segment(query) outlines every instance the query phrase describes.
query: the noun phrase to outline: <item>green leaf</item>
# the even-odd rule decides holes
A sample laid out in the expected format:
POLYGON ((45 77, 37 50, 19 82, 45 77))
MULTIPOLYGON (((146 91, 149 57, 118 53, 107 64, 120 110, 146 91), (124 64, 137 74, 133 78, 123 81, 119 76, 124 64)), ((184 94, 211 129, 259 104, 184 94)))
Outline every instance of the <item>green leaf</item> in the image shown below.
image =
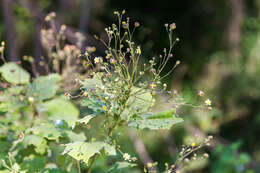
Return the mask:
POLYGON ((19 109, 27 105, 27 103, 21 93, 24 89, 24 87, 22 86, 14 86, 12 87, 11 87, 6 90, 3 91, 5 92, 1 95, 0 96, 0 110, 2 111, 15 112, 19 109), (22 97, 23 99, 21 99, 22 97))
POLYGON ((152 103, 152 97, 151 93, 145 90, 140 88, 134 87, 130 94, 133 96, 130 96, 126 103, 128 106, 123 113, 123 117, 125 118, 131 116, 135 114, 142 114, 146 112, 147 112, 150 107, 152 103))
POLYGON ((0 67, 0 73, 1 73, 3 78, 8 82, 14 84, 24 84, 29 83, 30 78, 30 74, 22 68, 20 67, 16 64, 12 62, 9 62, 0 67))
POLYGON ((110 167, 107 171, 107 173, 117 172, 127 168, 131 168, 137 166, 137 164, 131 163, 124 161, 122 162, 117 162, 110 167))
POLYGON ((160 112, 150 115, 145 118, 149 119, 162 119, 173 118, 175 113, 176 113, 176 109, 171 109, 171 110, 160 112))
POLYGON ((66 144, 65 150, 64 150, 63 154, 67 154, 75 159, 79 161, 82 161, 88 164, 89 159, 96 154, 99 154, 102 149, 104 148, 107 154, 111 155, 115 155, 116 153, 114 148, 108 144, 103 142, 76 142, 72 143, 66 144))
POLYGON ((110 145, 111 144, 104 143, 104 149, 106 153, 106 154, 111 155, 116 155, 116 151, 115 147, 110 145))
POLYGON ((46 163, 46 158, 41 156, 30 155, 29 157, 25 157, 23 163, 21 165, 21 169, 24 170, 25 170, 30 173, 31 172, 38 172, 44 168, 46 163))
POLYGON ((29 147, 27 146, 31 145, 35 146, 35 151, 40 154, 44 154, 45 153, 47 148, 48 148, 47 141, 43 138, 39 136, 33 135, 25 135, 24 139, 24 143, 25 147, 29 147))
POLYGON ((49 123, 42 123, 38 125, 36 125, 29 130, 34 134, 38 136, 40 136, 44 138, 47 138, 49 140, 57 140, 62 136, 62 132, 57 128, 53 125, 49 123))
POLYGON ((94 78, 89 78, 85 79, 84 83, 82 88, 88 91, 88 90, 96 88, 96 86, 100 86, 102 85, 101 76, 103 74, 99 73, 97 73, 92 77, 94 78))
POLYGON ((140 88, 134 87, 131 92, 132 96, 128 99, 127 104, 131 106, 129 107, 134 110, 137 110, 145 112, 151 105, 152 100, 152 96, 150 92, 140 88))
POLYGON ((137 128, 138 129, 151 129, 155 130, 162 129, 169 129, 175 124, 182 122, 184 120, 181 118, 177 118, 174 114, 176 110, 174 109, 170 109, 172 110, 157 113, 155 114, 147 114, 142 117, 142 119, 137 119, 129 122, 128 126, 137 128))
POLYGON ((95 117, 95 115, 93 114, 89 115, 88 115, 84 117, 81 119, 77 120, 78 123, 87 124, 88 124, 88 123, 91 119, 95 117))
POLYGON ((74 126, 76 122, 79 115, 79 111, 69 100, 62 98, 56 98, 54 99, 53 99, 44 103, 44 106, 48 115, 51 120, 65 120, 68 124, 70 127, 74 126))
POLYGON ((27 95, 28 97, 30 96, 35 98, 35 99, 40 101, 43 100, 51 98, 54 96, 55 96, 56 92, 58 89, 57 82, 62 78, 57 74, 49 74, 51 75, 39 77, 34 80, 32 84, 28 85, 27 91, 27 95))
POLYGON ((102 107, 104 104, 105 103, 101 101, 103 100, 99 100, 94 97, 88 97, 90 98, 86 98, 82 100, 82 106, 86 106, 94 112, 94 113, 99 114, 103 113, 103 111, 102 107))
POLYGON ((85 133, 76 133, 72 131, 66 131, 67 135, 71 141, 75 142, 78 141, 85 141, 86 139, 85 135, 83 134, 85 133))

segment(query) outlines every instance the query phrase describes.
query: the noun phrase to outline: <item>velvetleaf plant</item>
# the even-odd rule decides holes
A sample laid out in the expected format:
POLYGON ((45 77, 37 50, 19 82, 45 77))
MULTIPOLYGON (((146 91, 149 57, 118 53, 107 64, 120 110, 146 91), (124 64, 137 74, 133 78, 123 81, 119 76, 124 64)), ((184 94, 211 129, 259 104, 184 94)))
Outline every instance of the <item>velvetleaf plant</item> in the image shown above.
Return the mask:
MULTIPOLYGON (((180 97, 176 91, 167 91, 167 85, 161 82, 168 75, 181 63, 178 59, 174 66, 167 74, 162 76, 162 73, 168 61, 173 57, 172 53, 175 43, 179 41, 178 37, 174 40, 173 33, 176 27, 174 23, 165 25, 169 38, 169 48, 164 50, 164 54, 160 55, 158 59, 154 57, 146 64, 141 64, 142 52, 141 46, 135 44, 133 40, 134 31, 139 27, 139 23, 135 22, 133 27, 129 24, 131 23, 129 18, 124 19, 125 10, 121 13, 117 12, 113 13, 117 16, 118 24, 113 24, 112 26, 105 29, 108 38, 107 42, 95 36, 99 40, 105 45, 107 49, 104 57, 94 55, 95 48, 91 47, 86 48, 86 52, 78 57, 86 59, 86 66, 90 73, 88 78, 82 80, 76 79, 80 86, 80 94, 75 95, 68 93, 65 94, 71 98, 76 98, 80 100, 83 107, 87 107, 90 113, 75 123, 88 125, 93 118, 102 117, 100 123, 102 133, 104 137, 99 141, 75 142, 67 144, 63 154, 69 155, 78 161, 82 161, 88 165, 88 172, 90 173, 93 165, 97 159, 100 152, 104 150, 107 155, 115 155, 119 153, 125 161, 116 163, 111 169, 130 167, 134 166, 133 162, 137 159, 121 151, 120 146, 117 141, 118 136, 116 130, 117 128, 126 126, 138 129, 149 129, 153 130, 170 129, 173 125, 184 121, 176 113, 176 109, 183 105, 211 109, 211 102, 208 98, 203 105, 192 105, 188 104, 180 97), (153 107, 156 101, 155 97, 162 93, 166 93, 170 96, 168 100, 173 106, 168 110, 154 113, 153 107)), ((166 167, 166 173, 178 171, 186 157, 203 146, 209 145, 209 140, 213 137, 209 137, 199 144, 192 143, 191 146, 184 147, 176 163, 166 167)), ((146 163, 145 172, 156 172, 154 168, 157 163, 146 163)), ((205 95, 201 90, 198 95, 205 95)))
MULTIPOLYGON (((1 160, 0 171, 13 173, 24 172, 64 172, 80 172, 86 169, 90 173, 96 161, 102 156, 113 156, 122 158, 110 167, 106 172, 119 172, 126 168, 137 166, 135 157, 121 150, 118 140, 119 136, 117 132, 119 127, 129 127, 139 129, 150 129, 154 130, 169 129, 175 124, 184 121, 176 113, 176 109, 184 105, 210 109, 211 102, 208 98, 203 105, 191 105, 186 103, 176 91, 167 91, 167 85, 162 83, 162 79, 172 72, 181 63, 177 60, 175 66, 163 77, 163 70, 167 63, 172 57, 173 46, 179 40, 173 38, 173 32, 176 28, 175 24, 166 25, 170 43, 168 51, 164 48, 164 54, 157 59, 153 58, 146 64, 141 65, 142 53, 141 47, 133 42, 134 30, 138 28, 140 24, 136 21, 133 27, 130 26, 130 19, 123 20, 123 13, 115 12, 118 19, 118 25, 114 24, 106 30, 108 38, 108 42, 99 39, 107 48, 105 57, 94 57, 95 47, 87 47, 86 52, 78 57, 90 76, 85 80, 85 75, 81 75, 82 80, 76 80, 81 86, 79 95, 64 94, 68 97, 80 100, 82 107, 87 107, 89 114, 80 119, 78 109, 68 100, 61 96, 68 77, 68 71, 74 73, 76 68, 72 60, 80 50, 74 45, 65 45, 63 32, 67 29, 63 24, 60 29, 54 28, 42 31, 42 41, 52 60, 45 65, 42 60, 39 64, 45 67, 48 75, 35 78, 31 81, 30 74, 13 62, 6 62, 4 58, 4 41, 0 48, 1 58, 5 64, 0 67, 1 79, 0 109, 3 114, 0 118, 0 141, 3 151, 0 155, 1 160), (156 102, 155 97, 166 92, 169 96, 168 100, 173 106, 168 110, 158 112, 152 108, 156 102), (91 120, 99 118, 101 126, 97 130, 103 135, 89 134, 91 138, 86 138, 83 133, 76 132, 80 126, 89 130, 91 120), (60 68, 65 60, 65 70, 60 68), (74 163, 72 158, 76 159, 74 163)), ((208 144, 212 137, 208 137, 203 142, 197 143, 193 142, 188 146, 183 147, 176 162, 166 166, 165 172, 178 172, 182 166, 186 164, 187 158, 195 151, 208 144)), ((145 163, 144 172, 158 172, 155 168, 157 163, 145 163)), ((46 21, 52 22, 56 15, 52 13, 46 17, 46 21)), ((31 57, 24 56, 24 60, 33 62, 31 57)), ((205 95, 201 90, 197 95, 202 96, 205 95)))

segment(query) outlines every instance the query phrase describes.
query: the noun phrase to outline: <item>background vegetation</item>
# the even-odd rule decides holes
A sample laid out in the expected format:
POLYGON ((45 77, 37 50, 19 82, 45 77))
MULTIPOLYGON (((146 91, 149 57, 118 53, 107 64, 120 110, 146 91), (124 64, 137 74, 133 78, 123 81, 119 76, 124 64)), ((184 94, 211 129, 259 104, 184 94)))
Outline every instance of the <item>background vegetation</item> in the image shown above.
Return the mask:
MULTIPOLYGON (((260 68, 260 56, 259 52, 260 40, 260 4, 258 0, 213 0, 209 1, 199 0, 195 1, 189 0, 178 1, 168 0, 161 1, 153 0, 133 0, 129 1, 115 0, 76 0, 72 1, 66 0, 2 0, 0 8, 0 40, 6 40, 6 57, 8 61, 21 61, 23 67, 34 76, 38 75, 36 71, 44 75, 46 71, 39 65, 42 56, 48 57, 40 38, 42 28, 49 28, 48 24, 44 20, 46 14, 55 10, 57 25, 66 24, 69 30, 66 34, 70 43, 78 44, 75 33, 82 33, 87 38, 80 44, 82 51, 87 46, 97 46, 97 55, 101 55, 105 48, 93 38, 93 34, 105 38, 104 28, 110 25, 115 20, 113 10, 126 10, 132 21, 137 21, 141 24, 140 29, 136 34, 135 40, 142 45, 143 52, 148 61, 153 56, 159 54, 168 43, 165 31, 164 24, 173 22, 177 24, 176 36, 180 38, 180 42, 175 46, 173 54, 175 59, 167 65, 165 72, 175 64, 176 59, 181 60, 181 64, 172 75, 168 76, 165 81, 171 89, 175 89, 182 93, 187 100, 193 102, 198 90, 202 90, 213 99, 213 109, 210 113, 197 110, 197 111, 186 109, 179 113, 185 119, 185 123, 178 125, 169 132, 161 132, 157 133, 145 131, 138 133, 125 133, 125 139, 121 141, 129 152, 135 152, 137 157, 144 162, 153 160, 163 163, 175 157, 177 151, 182 143, 186 143, 192 135, 201 135, 211 134, 215 137, 214 145, 207 149, 210 154, 209 161, 201 163, 197 163, 190 167, 190 172, 210 172, 215 173, 260 172, 260 141, 258 137, 260 130, 260 84, 259 80, 260 68), (22 58, 23 54, 34 57, 34 61, 31 65, 22 58)), ((67 90, 71 89, 70 81, 67 82, 67 90)), ((165 165, 159 164, 159 169, 165 165)))

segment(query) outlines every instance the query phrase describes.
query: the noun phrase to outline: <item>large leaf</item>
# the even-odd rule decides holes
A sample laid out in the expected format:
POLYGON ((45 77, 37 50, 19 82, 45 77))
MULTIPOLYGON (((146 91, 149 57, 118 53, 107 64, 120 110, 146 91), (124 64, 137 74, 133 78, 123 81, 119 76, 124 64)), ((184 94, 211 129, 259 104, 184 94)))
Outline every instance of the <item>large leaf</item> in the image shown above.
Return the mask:
POLYGON ((14 84, 24 84, 29 83, 30 78, 30 74, 22 68, 20 67, 16 64, 12 62, 9 62, 0 67, 0 73, 1 73, 3 78, 8 82, 14 84))
POLYGON ((181 118, 179 118, 174 115, 176 110, 175 109, 171 109, 171 110, 154 114, 147 114, 143 115, 142 119, 137 119, 129 122, 128 126, 137 128, 138 129, 155 129, 153 130, 162 129, 169 129, 175 124, 182 122, 184 120, 181 118))
POLYGON ((68 100, 64 98, 55 98, 57 99, 53 99, 44 103, 44 106, 48 115, 49 115, 49 118, 55 121, 56 120, 65 120, 71 128, 75 123, 79 115, 79 110, 68 100))
POLYGON ((151 105, 152 100, 152 96, 150 92, 140 88, 134 87, 133 87, 130 94, 132 94, 131 95, 127 101, 127 103, 130 107, 130 109, 134 110, 143 111, 145 112, 151 105))
POLYGON ((137 164, 131 163, 124 161, 122 162, 117 162, 110 167, 107 171, 107 173, 118 172, 123 170, 124 169, 131 168, 137 166, 137 164))
POLYGON ((116 155, 116 152, 114 148, 108 144, 103 142, 76 142, 72 143, 66 144, 66 147, 63 153, 63 154, 67 154, 79 161, 82 161, 88 164, 89 159, 96 154, 99 154, 102 149, 104 149, 108 155, 116 155))
POLYGON ((145 112, 147 112, 150 107, 152 103, 152 96, 150 92, 140 88, 134 87, 133 86, 131 93, 130 93, 131 95, 127 101, 126 103, 128 106, 123 113, 123 117, 126 118, 133 115, 134 114, 142 114, 145 112))
POLYGON ((60 79, 60 76, 57 74, 49 74, 51 75, 39 77, 34 80, 33 83, 28 86, 27 92, 27 96, 29 96, 33 97, 37 100, 42 100, 51 98, 55 95, 58 88, 57 83, 60 79))
POLYGON ((27 146, 31 145, 35 146, 35 151, 40 154, 44 154, 45 153, 47 148, 48 148, 47 141, 43 138, 39 136, 33 135, 25 135, 24 142, 25 147, 29 147, 27 146))

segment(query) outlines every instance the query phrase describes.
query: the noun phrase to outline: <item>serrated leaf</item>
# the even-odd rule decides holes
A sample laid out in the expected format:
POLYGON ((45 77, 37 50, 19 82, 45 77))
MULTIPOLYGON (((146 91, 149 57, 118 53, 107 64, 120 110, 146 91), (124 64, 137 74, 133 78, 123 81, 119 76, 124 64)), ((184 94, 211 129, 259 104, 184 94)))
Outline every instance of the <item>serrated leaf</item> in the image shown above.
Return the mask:
POLYGON ((47 141, 43 138, 39 136, 33 135, 25 135, 24 139, 24 143, 23 141, 25 147, 29 147, 27 146, 31 145, 35 146, 35 151, 40 154, 44 154, 45 153, 47 148, 48 148, 47 141))
POLYGON ((88 164, 89 159, 96 154, 99 154, 102 149, 104 148, 107 154, 108 153, 110 155, 114 155, 116 154, 115 149, 112 149, 112 146, 108 146, 110 145, 103 142, 75 142, 73 143, 66 144, 65 150, 64 150, 63 154, 67 154, 79 161, 82 161, 88 164))
POLYGON ((142 119, 137 119, 129 122, 128 126, 137 128, 138 129, 151 129, 155 130, 162 129, 169 129, 175 124, 179 123, 183 121, 183 119, 181 118, 176 117, 174 114, 176 110, 174 109, 171 110, 162 112, 161 112, 154 114, 147 114, 142 117, 142 119))
POLYGON ((29 83, 30 78, 30 74, 22 68, 18 66, 18 65, 13 62, 9 62, 0 67, 0 73, 1 73, 3 78, 8 82, 14 84, 24 84, 29 83))
POLYGON ((122 162, 117 162, 110 167, 107 171, 107 173, 117 172, 127 168, 131 168, 137 166, 137 164, 131 163, 124 161, 122 162))
POLYGON ((56 92, 58 89, 57 82, 62 78, 57 74, 49 74, 51 75, 39 77, 34 80, 32 84, 28 85, 27 91, 27 95, 28 97, 30 96, 35 98, 35 99, 40 101, 43 100, 51 98, 54 96, 55 96, 56 92))
POLYGON ((68 100, 61 98, 56 98, 54 99, 53 99, 44 103, 44 107, 46 108, 46 111, 49 116, 50 119, 55 121, 56 120, 65 120, 71 128, 74 125, 78 118, 79 114, 79 110, 68 100))

